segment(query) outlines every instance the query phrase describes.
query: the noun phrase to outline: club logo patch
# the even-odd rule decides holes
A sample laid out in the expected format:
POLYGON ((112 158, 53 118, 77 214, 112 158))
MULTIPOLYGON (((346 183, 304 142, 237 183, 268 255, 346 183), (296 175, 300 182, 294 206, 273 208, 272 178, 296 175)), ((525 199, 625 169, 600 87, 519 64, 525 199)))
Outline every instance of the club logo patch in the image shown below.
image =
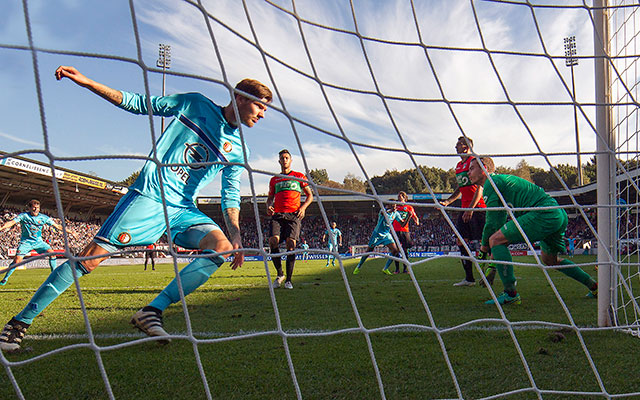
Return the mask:
MULTIPOLYGON (((206 146, 200 143, 194 142, 196 143, 185 143, 185 149, 183 155, 184 160, 186 164, 199 163, 205 163, 209 161, 209 151, 206 146)), ((201 169, 206 167, 203 165, 199 165, 193 166, 189 165, 190 168, 195 169, 201 169)))
POLYGON ((123 232, 118 235, 117 239, 120 243, 125 244, 129 243, 131 240, 131 236, 130 234, 126 232, 123 232))
POLYGON ((232 144, 230 142, 226 141, 223 145, 223 150, 228 153, 232 151, 232 144))

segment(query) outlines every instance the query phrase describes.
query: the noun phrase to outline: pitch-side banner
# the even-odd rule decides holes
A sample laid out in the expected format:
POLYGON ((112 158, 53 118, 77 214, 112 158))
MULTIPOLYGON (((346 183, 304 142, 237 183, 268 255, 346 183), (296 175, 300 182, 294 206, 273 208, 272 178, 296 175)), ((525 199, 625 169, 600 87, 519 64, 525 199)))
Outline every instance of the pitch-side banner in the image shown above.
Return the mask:
MULTIPOLYGON (((52 176, 52 171, 51 167, 38 164, 14 158, 9 157, 0 160, 0 165, 3 165, 20 170, 50 177, 52 176)), ((54 170, 55 177, 62 180, 73 182, 92 187, 102 189, 106 189, 107 183, 98 179, 88 177, 64 171, 54 170)))

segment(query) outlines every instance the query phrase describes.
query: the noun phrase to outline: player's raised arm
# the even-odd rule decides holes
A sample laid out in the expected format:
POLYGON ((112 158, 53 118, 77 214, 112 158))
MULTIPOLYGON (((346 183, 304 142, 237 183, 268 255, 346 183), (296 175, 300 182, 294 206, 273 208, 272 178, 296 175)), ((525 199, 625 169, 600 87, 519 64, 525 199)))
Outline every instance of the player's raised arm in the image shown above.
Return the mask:
POLYGON ((115 105, 119 105, 122 103, 123 97, 122 93, 105 85, 88 78, 78 71, 75 67, 69 66, 59 66, 54 73, 57 80, 61 80, 64 78, 68 78, 78 85, 87 88, 101 97, 115 105))
POLYGON ((0 231, 8 230, 12 227, 17 223, 14 219, 12 219, 8 221, 0 227, 0 231))

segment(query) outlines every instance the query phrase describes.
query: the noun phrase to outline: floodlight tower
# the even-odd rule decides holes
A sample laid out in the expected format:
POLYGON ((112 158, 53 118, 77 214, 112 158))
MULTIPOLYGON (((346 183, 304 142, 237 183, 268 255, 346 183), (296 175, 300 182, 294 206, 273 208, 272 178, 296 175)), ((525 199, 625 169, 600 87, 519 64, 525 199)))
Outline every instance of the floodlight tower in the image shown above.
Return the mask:
MULTIPOLYGON (((166 70, 170 68, 171 60, 171 46, 166 44, 159 44, 159 56, 156 66, 163 69, 162 76, 162 96, 166 95, 165 94, 165 89, 166 73, 165 75, 166 70)), ((163 116, 161 119, 161 132, 164 132, 164 123, 165 121, 163 116)))
POLYGON ((577 55, 575 36, 564 37, 565 59, 565 65, 571 68, 572 91, 574 102, 573 101, 576 143, 577 164, 578 174, 578 185, 583 186, 583 174, 581 162, 580 148, 578 124, 576 100, 576 94, 574 74, 574 66, 578 64, 578 60, 575 56, 577 55))

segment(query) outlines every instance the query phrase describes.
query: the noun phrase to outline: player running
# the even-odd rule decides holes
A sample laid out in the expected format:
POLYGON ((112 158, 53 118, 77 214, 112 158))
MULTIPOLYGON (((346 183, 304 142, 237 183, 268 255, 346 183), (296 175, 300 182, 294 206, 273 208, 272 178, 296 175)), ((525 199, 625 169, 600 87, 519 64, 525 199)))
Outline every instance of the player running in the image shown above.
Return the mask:
POLYGON ((337 227, 337 223, 334 221, 329 229, 324 231, 322 238, 323 243, 326 241, 328 248, 329 253, 325 267, 329 267, 330 260, 332 266, 335 266, 335 257, 332 252, 339 252, 339 246, 342 246, 342 235, 341 231, 337 227))
MULTIPOLYGON (((89 273, 108 257, 107 253, 117 251, 128 246, 144 246, 155 242, 167 231, 176 245, 189 249, 201 249, 205 257, 196 258, 179 272, 182 289, 185 296, 204 284, 224 261, 223 254, 242 248, 239 222, 240 192, 240 177, 244 169, 242 165, 249 152, 241 139, 238 128, 240 123, 250 128, 263 118, 272 96, 271 91, 258 81, 246 79, 237 84, 235 89, 259 99, 255 100, 239 92, 235 93, 231 102, 225 107, 218 106, 199 92, 158 97, 141 95, 115 90, 84 76, 75 67, 61 66, 54 72, 57 80, 67 78, 121 108, 135 114, 175 117, 160 137, 135 182, 121 199, 92 242, 80 253, 81 261, 65 262, 53 271, 22 311, 8 322, 0 335, 0 349, 7 351, 18 350, 27 328, 42 311, 74 282, 74 275, 79 277, 89 273), (218 225, 195 206, 195 199, 201 189, 212 181, 219 172, 221 176, 221 193, 223 214, 231 240, 227 238, 218 225), (167 227, 162 199, 166 202, 167 227), (163 166, 159 166, 154 160, 160 161, 163 166)), ((181 300, 178 282, 175 278, 151 303, 134 314, 130 323, 147 335, 161 337, 159 343, 168 343, 170 339, 162 324, 162 312, 171 304, 181 300)), ((244 254, 236 251, 230 267, 234 270, 244 263, 244 254)))
MULTIPOLYGON (((583 284, 590 290, 589 297, 597 297, 597 282, 588 274, 569 260, 558 257, 558 253, 564 253, 565 247, 564 236, 568 221, 567 213, 561 207, 541 210, 515 211, 514 216, 530 242, 540 241, 542 263, 548 266, 563 265, 574 265, 571 267, 558 269, 559 271, 583 284)), ((516 279, 513 270, 511 254, 507 246, 514 243, 524 243, 525 240, 513 220, 507 221, 507 212, 503 210, 488 211, 482 238, 482 250, 486 252, 490 247, 494 260, 509 263, 497 265, 498 274, 504 286, 504 291, 496 297, 499 304, 521 303, 521 298, 516 289, 516 279)), ((518 208, 549 207, 558 207, 558 203, 535 184, 516 176, 493 174, 495 170, 493 159, 484 156, 482 163, 491 175, 491 179, 509 207, 518 208)), ((469 178, 474 184, 483 185, 487 207, 504 207, 502 201, 475 157, 470 165, 469 178)), ((495 304, 494 300, 487 300, 485 304, 495 304)))
MULTIPOLYGON (((281 176, 272 177, 269 184, 269 192, 267 200, 267 214, 271 216, 269 245, 271 254, 279 253, 279 244, 284 241, 287 251, 293 251, 299 238, 302 219, 304 218, 306 210, 313 200, 313 194, 307 182, 302 181, 307 179, 305 175, 291 169, 292 158, 288 150, 284 149, 279 152, 279 163, 281 167, 281 176), (306 197, 305 201, 301 206, 301 194, 304 190, 306 197)), ((286 260, 286 279, 283 273, 280 256, 272 256, 272 261, 277 271, 277 275, 272 284, 273 288, 279 288, 283 282, 286 289, 294 289, 291 280, 297 254, 288 254, 286 260)))
MULTIPOLYGON (((388 209, 382 208, 379 213, 378 219, 369 241, 366 253, 372 252, 377 246, 383 245, 387 246, 392 256, 397 257, 399 256, 399 252, 392 235, 390 232, 392 222, 401 217, 396 210, 396 206, 392 205, 388 209)), ((362 256, 352 274, 359 274, 361 267, 369 256, 368 254, 362 256)), ((386 263, 382 271, 387 274, 389 274, 388 269, 393 259, 389 258, 386 263)))
MULTIPOLYGON (((0 232, 11 229, 15 225, 19 223, 21 226, 21 236, 17 252, 9 268, 23 261, 24 257, 34 250, 39 254, 50 253, 54 252, 49 244, 42 239, 42 232, 45 225, 52 226, 62 233, 63 228, 50 217, 40 213, 40 200, 34 199, 27 204, 27 212, 20 213, 13 219, 8 221, 0 227, 0 232)), ((0 286, 5 285, 15 270, 15 268, 8 270, 3 278, 0 282, 0 286)), ((49 256, 49 264, 52 272, 56 267, 56 256, 49 256)))
MULTIPOLYGON (((415 245, 410 235, 409 228, 410 221, 413 220, 416 226, 419 226, 419 220, 412 205, 405 204, 408 200, 407 194, 402 190, 398 195, 397 199, 401 204, 396 205, 396 210, 398 213, 400 219, 393 219, 393 227, 399 240, 406 259, 409 260, 409 249, 415 245)), ((399 274, 399 262, 395 260, 395 274, 399 274)), ((403 273, 407 273, 407 265, 403 263, 403 273)), ((390 274, 390 270, 386 269, 384 271, 390 274)))
MULTIPOLYGON (((459 213, 455 225, 460 235, 466 244, 471 248, 472 241, 481 239, 482 231, 485 221, 485 216, 484 209, 486 206, 483 198, 482 187, 472 183, 468 176, 470 162, 473 160, 472 153, 473 140, 467 137, 459 137, 455 147, 457 154, 461 156, 461 161, 457 163, 455 170, 458 188, 445 200, 439 203, 446 207, 461 197, 461 208, 479 209, 477 211, 473 210, 469 210, 459 213)), ((452 286, 471 286, 475 285, 475 279, 473 273, 473 265, 470 256, 461 240, 457 236, 456 241, 462 256, 467 258, 461 258, 462 265, 465 272, 465 278, 461 281, 456 283, 452 286)), ((487 278, 491 284, 495 276, 495 271, 487 270, 487 278)))

